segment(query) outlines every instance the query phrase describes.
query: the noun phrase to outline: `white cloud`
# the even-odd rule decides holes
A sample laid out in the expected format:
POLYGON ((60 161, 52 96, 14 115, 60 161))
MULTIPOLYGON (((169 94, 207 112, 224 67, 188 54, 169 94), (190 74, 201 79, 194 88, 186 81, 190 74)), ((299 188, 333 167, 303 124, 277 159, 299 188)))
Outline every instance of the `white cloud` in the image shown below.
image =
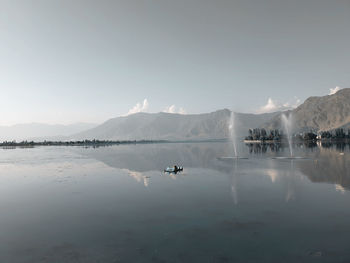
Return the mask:
POLYGON ((187 112, 184 108, 180 107, 178 111, 179 114, 187 114, 187 112))
POLYGON ((299 98, 295 97, 295 101, 289 102, 284 103, 283 106, 284 108, 289 109, 293 109, 297 107, 301 104, 301 100, 299 98))
POLYGON ((343 89, 337 86, 334 88, 330 88, 330 92, 329 95, 332 95, 336 93, 340 90, 343 89))
POLYGON ((267 102, 267 104, 260 108, 260 112, 271 112, 276 111, 278 110, 278 106, 277 105, 272 99, 273 98, 269 98, 267 102))
POLYGON ((186 114, 186 110, 184 108, 180 107, 177 109, 175 105, 173 105, 166 107, 163 111, 163 112, 170 113, 186 114))
POLYGON ((148 110, 149 106, 148 100, 146 99, 144 99, 143 103, 139 103, 139 102, 132 108, 128 111, 127 115, 134 114, 140 112, 144 112, 148 110))
POLYGON ((290 101, 283 103, 281 103, 272 99, 273 98, 269 98, 266 104, 266 105, 263 106, 256 112, 261 113, 269 113, 279 111, 281 111, 293 109, 299 106, 301 102, 301 100, 296 97, 293 99, 295 99, 294 101, 290 101))
POLYGON ((164 112, 171 113, 175 113, 176 108, 175 105, 172 105, 167 107, 162 111, 164 112))

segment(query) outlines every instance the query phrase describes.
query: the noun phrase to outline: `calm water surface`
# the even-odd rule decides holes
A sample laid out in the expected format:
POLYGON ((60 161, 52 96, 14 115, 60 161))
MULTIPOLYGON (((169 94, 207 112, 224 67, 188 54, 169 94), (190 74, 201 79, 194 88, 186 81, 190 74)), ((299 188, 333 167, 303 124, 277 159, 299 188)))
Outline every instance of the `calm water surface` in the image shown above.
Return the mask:
POLYGON ((272 159, 279 156, 288 156, 289 149, 240 146, 239 153, 249 159, 233 160, 219 158, 232 155, 232 149, 228 143, 195 143, 185 144, 128 145, 96 148, 72 147, 42 147, 22 149, 0 149, 0 262, 222 262, 350 262, 350 165, 349 145, 321 145, 311 148, 304 146, 294 149, 296 155, 306 157, 302 160, 272 159), (161 170, 172 164, 184 165, 184 172, 176 175, 163 174, 161 170))

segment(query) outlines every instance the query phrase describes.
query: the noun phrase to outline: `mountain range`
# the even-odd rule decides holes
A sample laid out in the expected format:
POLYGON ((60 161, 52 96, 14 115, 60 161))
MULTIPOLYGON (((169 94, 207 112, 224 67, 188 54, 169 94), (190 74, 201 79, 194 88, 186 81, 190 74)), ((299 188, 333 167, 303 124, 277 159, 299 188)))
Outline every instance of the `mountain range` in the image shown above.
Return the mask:
MULTIPOLYGON (((0 126, 0 140, 21 140, 25 139, 42 140, 80 140, 89 139, 112 140, 207 140, 224 139, 229 138, 230 134, 229 129, 229 123, 231 112, 228 108, 210 113, 198 114, 177 114, 161 112, 159 113, 146 113, 142 112, 126 116, 118 117, 110 119, 99 125, 82 123, 69 125, 25 124, 10 126, 11 127, 0 126)), ((235 113, 235 120, 234 124, 236 136, 241 137, 245 136, 249 128, 282 129, 281 120, 281 114, 292 114, 294 132, 333 130, 337 128, 350 128, 350 89, 343 89, 334 94, 320 97, 310 97, 303 103, 296 108, 288 111, 259 114, 241 113, 235 113)))
MULTIPOLYGON (((300 132, 311 131, 315 132, 333 130, 337 128, 343 128, 347 129, 350 128, 350 89, 348 88, 337 91, 337 93, 330 95, 318 97, 310 97, 302 104, 293 110, 285 112, 285 114, 292 114, 292 121, 294 129, 294 132, 300 132)), ((281 129, 281 112, 263 125, 264 128, 271 129, 281 129)))
MULTIPOLYGON (((201 114, 190 114, 186 115, 167 113, 162 112, 158 113, 139 113, 123 117, 119 117, 111 119, 96 127, 72 136, 72 140, 91 139, 129 140, 199 140, 218 139, 229 138, 228 122, 230 117, 231 111, 227 109, 223 109, 211 113, 201 114)), ((236 121, 237 133, 240 135, 246 134, 247 129, 256 125, 259 126, 274 117, 277 113, 259 114, 261 115, 236 113, 236 121)))
MULTIPOLYGON (((71 139, 95 139, 128 140, 196 140, 218 139, 229 138, 229 131, 228 127, 231 111, 227 109, 211 112, 213 113, 187 115, 164 113, 139 113, 123 117, 113 118, 98 126, 89 130, 79 133, 71 137, 71 139)), ((282 129, 281 114, 292 114, 292 126, 295 132, 333 130, 337 128, 350 128, 350 89, 343 89, 334 94, 325 96, 308 98, 305 102, 294 109, 289 111, 260 114, 235 113, 235 130, 237 138, 245 136, 250 128, 282 129)))

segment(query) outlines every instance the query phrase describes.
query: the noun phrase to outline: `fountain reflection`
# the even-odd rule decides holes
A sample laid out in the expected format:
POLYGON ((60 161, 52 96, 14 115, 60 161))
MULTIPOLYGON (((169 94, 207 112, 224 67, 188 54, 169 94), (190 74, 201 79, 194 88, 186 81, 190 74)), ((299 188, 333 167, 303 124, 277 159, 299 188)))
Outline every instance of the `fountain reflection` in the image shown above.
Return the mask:
POLYGON ((295 199, 296 197, 296 191, 297 187, 296 185, 298 178, 300 181, 300 178, 296 177, 295 169, 294 165, 294 161, 292 160, 290 163, 290 169, 288 170, 286 170, 286 175, 285 175, 287 187, 286 195, 285 199, 287 203, 288 202, 295 199))
POLYGON ((231 181, 231 192, 233 201, 236 206, 238 203, 238 175, 237 168, 238 164, 236 159, 233 165, 231 181))
POLYGON ((291 202, 289 201, 295 200, 302 189, 302 181, 305 175, 301 174, 295 164, 293 158, 290 163, 280 162, 276 162, 270 159, 268 163, 269 168, 264 171, 266 175, 270 178, 271 182, 274 184, 278 182, 278 187, 282 189, 283 197, 286 202, 291 202))

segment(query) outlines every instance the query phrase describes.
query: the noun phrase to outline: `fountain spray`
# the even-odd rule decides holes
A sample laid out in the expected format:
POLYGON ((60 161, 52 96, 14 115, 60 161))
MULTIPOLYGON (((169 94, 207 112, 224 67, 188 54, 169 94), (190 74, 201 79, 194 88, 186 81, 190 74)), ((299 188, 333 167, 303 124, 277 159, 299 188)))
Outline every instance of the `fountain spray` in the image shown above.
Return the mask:
POLYGON ((229 127, 230 135, 233 147, 234 153, 235 156, 233 157, 238 157, 237 150, 236 138, 235 123, 235 114, 232 110, 231 113, 229 123, 229 127))
POLYGON ((286 133, 290 151, 290 156, 293 157, 292 140, 292 134, 291 130, 292 126, 292 114, 290 113, 288 117, 283 113, 281 117, 283 126, 286 133))

